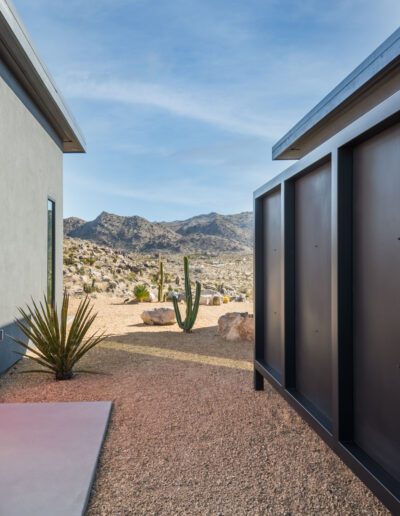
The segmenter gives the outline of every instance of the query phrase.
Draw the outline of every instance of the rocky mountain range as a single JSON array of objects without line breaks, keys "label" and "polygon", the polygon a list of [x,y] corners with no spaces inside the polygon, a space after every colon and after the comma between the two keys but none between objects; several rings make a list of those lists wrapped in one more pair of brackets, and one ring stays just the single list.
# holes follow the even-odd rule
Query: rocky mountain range
[{"label": "rocky mountain range", "polygon": [[253,212],[247,212],[231,215],[222,215],[215,213],[196,216],[183,221],[163,222],[151,222],[144,218],[137,216],[123,216],[102,212],[94,221],[85,221],[75,217],[65,218],[64,223],[64,234],[69,237],[92,241],[97,244],[129,252],[146,253],[152,252],[177,253],[213,253],[252,252],[253,238]]}]

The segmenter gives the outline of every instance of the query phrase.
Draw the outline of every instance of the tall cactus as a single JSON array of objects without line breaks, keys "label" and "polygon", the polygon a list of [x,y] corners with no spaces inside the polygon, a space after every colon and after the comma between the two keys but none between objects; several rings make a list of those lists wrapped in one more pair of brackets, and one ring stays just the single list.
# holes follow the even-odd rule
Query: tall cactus
[{"label": "tall cactus", "polygon": [[160,302],[164,301],[164,297],[163,293],[164,287],[164,270],[163,263],[161,260],[159,265],[158,284],[158,302]]},{"label": "tall cactus", "polygon": [[178,304],[178,299],[175,295],[172,299],[177,322],[180,328],[187,333],[191,332],[197,317],[200,301],[201,289],[201,285],[197,280],[196,283],[195,299],[193,300],[189,274],[189,262],[188,257],[184,257],[184,265],[185,287],[186,315],[185,319],[183,321]]}]

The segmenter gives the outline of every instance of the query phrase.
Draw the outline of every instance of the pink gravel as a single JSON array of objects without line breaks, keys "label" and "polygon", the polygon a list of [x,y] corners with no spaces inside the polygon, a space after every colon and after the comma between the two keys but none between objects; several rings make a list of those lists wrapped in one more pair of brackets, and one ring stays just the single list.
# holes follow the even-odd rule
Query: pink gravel
[{"label": "pink gravel", "polygon": [[[108,373],[103,375],[82,374],[67,382],[54,382],[46,375],[16,375],[14,370],[26,370],[32,366],[25,359],[0,379],[0,402],[112,400],[114,404],[110,427],[101,457],[88,511],[88,515],[262,515],[322,515],[368,515],[389,514],[383,506],[267,383],[265,392],[254,392],[252,388],[252,372],[245,369],[173,359],[173,351],[231,359],[249,363],[252,358],[252,346],[248,343],[227,343],[216,335],[217,318],[228,311],[248,311],[252,306],[240,304],[217,307],[201,307],[197,328],[191,335],[184,335],[175,327],[146,327],[141,324],[140,313],[146,307],[135,305],[117,305],[106,298],[95,300],[99,311],[97,326],[105,328],[112,334],[109,342],[148,346],[150,355],[109,348],[96,348],[83,362],[82,367]],[[151,355],[153,348],[171,350],[172,359]]]}]

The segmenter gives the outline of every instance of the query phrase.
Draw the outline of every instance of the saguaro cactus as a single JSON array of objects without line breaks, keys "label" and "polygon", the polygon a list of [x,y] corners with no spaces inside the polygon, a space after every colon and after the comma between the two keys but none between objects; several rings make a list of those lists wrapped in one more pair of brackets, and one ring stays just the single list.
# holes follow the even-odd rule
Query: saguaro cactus
[{"label": "saguaro cactus", "polygon": [[197,317],[200,302],[201,288],[201,284],[196,280],[196,285],[195,298],[193,302],[192,290],[190,282],[189,269],[189,262],[188,257],[184,257],[185,292],[186,312],[186,316],[183,321],[178,304],[178,299],[175,295],[172,299],[177,322],[180,328],[185,332],[189,333],[192,329]]},{"label": "saguaro cactus", "polygon": [[164,270],[163,263],[161,260],[159,265],[158,284],[158,302],[162,302],[164,299],[163,293],[164,287]]}]

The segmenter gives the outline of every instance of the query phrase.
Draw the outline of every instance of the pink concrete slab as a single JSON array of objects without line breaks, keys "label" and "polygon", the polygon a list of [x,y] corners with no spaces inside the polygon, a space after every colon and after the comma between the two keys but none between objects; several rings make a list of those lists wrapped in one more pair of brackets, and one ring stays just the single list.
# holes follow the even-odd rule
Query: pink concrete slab
[{"label": "pink concrete slab", "polygon": [[0,515],[13,516],[74,516],[83,514],[87,504],[98,458],[107,427],[111,409],[111,402],[73,402],[69,403],[42,403],[0,404]]}]

